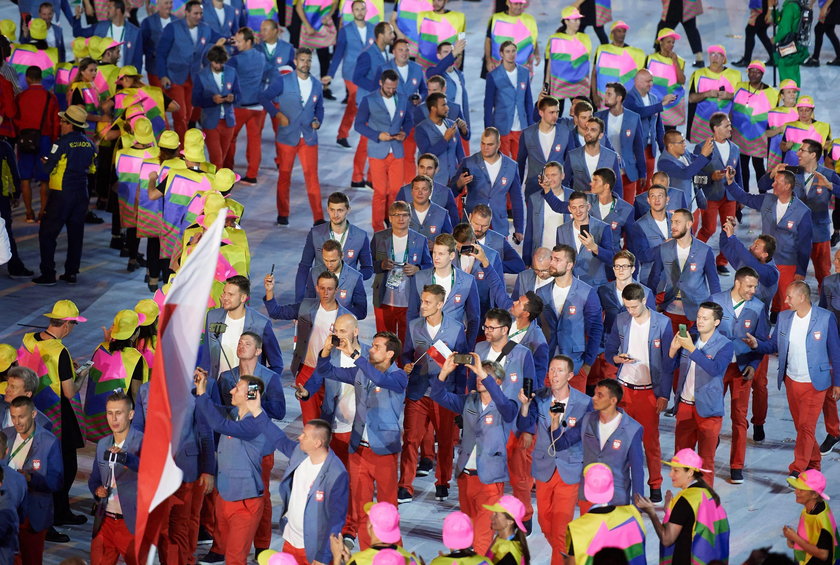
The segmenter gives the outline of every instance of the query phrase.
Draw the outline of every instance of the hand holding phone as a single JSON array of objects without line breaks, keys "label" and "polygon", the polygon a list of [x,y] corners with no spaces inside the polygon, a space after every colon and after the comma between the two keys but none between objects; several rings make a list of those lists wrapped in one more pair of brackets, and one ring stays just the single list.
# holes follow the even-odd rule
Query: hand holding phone
[{"label": "hand holding phone", "polygon": [[680,337],[684,338],[688,337],[687,327],[686,324],[679,324],[678,329]]}]

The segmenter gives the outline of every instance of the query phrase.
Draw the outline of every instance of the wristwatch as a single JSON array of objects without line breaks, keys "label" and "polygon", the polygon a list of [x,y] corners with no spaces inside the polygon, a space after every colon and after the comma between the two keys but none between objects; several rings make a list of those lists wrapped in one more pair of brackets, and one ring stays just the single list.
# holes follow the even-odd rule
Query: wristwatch
[{"label": "wristwatch", "polygon": [[354,350],[352,354],[351,352],[350,358],[354,360],[358,358],[360,355],[360,351],[358,350]]}]

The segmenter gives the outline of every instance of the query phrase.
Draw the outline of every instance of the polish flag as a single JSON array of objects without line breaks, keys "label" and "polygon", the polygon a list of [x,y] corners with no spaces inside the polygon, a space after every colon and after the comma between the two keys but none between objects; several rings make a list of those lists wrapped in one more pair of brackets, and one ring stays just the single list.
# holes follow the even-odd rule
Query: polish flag
[{"label": "polish flag", "polygon": [[194,414],[189,404],[194,402],[192,394],[193,376],[212,283],[217,262],[226,213],[222,210],[177,274],[161,308],[158,333],[158,346],[155,356],[149,394],[146,429],[155,431],[145,435],[138,474],[136,528],[136,554],[138,564],[152,561],[163,518],[161,504],[182,485],[183,471],[175,464],[174,456],[178,451],[187,416]]},{"label": "polish flag", "polygon": [[452,353],[451,349],[441,340],[437,340],[426,352],[438,365],[442,367],[446,360]]}]

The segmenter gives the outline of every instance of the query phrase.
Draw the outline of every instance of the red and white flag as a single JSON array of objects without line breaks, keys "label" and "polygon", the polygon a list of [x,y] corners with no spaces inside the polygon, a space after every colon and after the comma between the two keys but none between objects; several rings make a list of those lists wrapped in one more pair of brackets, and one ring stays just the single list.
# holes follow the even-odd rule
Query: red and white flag
[{"label": "red and white flag", "polygon": [[210,293],[219,254],[220,242],[227,212],[221,211],[177,274],[160,311],[157,348],[153,364],[153,377],[150,382],[145,434],[138,475],[136,527],[135,533],[137,562],[144,563],[155,555],[149,550],[157,541],[163,516],[161,504],[182,485],[183,471],[175,464],[174,456],[179,450],[183,429],[194,412],[193,376]]},{"label": "red and white flag", "polygon": [[441,340],[437,340],[426,352],[438,365],[442,367],[448,357],[452,354],[452,350]]}]

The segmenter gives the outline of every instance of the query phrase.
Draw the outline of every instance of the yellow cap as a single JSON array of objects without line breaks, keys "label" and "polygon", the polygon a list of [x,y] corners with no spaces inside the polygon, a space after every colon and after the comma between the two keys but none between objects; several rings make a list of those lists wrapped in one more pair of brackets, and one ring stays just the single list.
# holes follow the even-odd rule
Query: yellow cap
[{"label": "yellow cap", "polygon": [[79,315],[79,310],[75,303],[70,300],[59,300],[54,305],[52,311],[43,315],[51,319],[66,320],[80,322],[86,322],[87,319]]},{"label": "yellow cap", "polygon": [[204,197],[203,219],[199,222],[206,228],[213,224],[219,213],[225,206],[225,198],[217,191],[213,190],[207,192]]},{"label": "yellow cap", "polygon": [[565,20],[568,19],[582,19],[583,17],[579,10],[574,6],[568,6],[563,8],[561,12],[561,19]]},{"label": "yellow cap", "polygon": [[151,122],[147,117],[139,117],[133,124],[134,137],[137,143],[145,145],[146,144],[155,144],[155,137]]},{"label": "yellow cap", "polygon": [[89,38],[78,37],[73,40],[72,45],[72,49],[74,57],[77,62],[86,57],[90,57],[89,44]]},{"label": "yellow cap", "polygon": [[16,35],[17,27],[15,22],[9,19],[0,20],[0,33],[12,42],[16,41]]},{"label": "yellow cap", "polygon": [[109,49],[122,45],[122,43],[109,38],[97,37],[95,36],[90,38],[88,45],[90,54],[91,57],[97,60],[101,60],[105,52]]},{"label": "yellow cap", "polygon": [[189,130],[185,133],[183,154],[185,159],[192,162],[201,163],[205,161],[205,149],[204,134],[199,130],[194,128]]},{"label": "yellow cap", "polygon": [[211,184],[213,189],[222,193],[226,192],[232,189],[234,183],[238,180],[236,174],[231,170],[227,168],[223,168],[216,171],[214,178]]},{"label": "yellow cap", "polygon": [[148,326],[154,323],[158,318],[160,310],[158,304],[152,299],[142,299],[135,305],[134,310],[138,314],[139,320],[139,324],[142,326]]},{"label": "yellow cap", "polygon": [[6,372],[17,359],[17,350],[12,346],[8,344],[0,344],[0,372]]},{"label": "yellow cap", "polygon": [[172,150],[177,150],[180,145],[180,140],[177,133],[171,130],[166,130],[161,133],[158,143],[159,147]]},{"label": "yellow cap", "polygon": [[137,70],[135,66],[131,65],[127,65],[122,67],[121,67],[118,73],[118,79],[126,76],[137,77],[142,76]]},{"label": "yellow cap", "polygon": [[681,38],[680,34],[676,33],[672,28],[662,28],[657,35],[656,41],[660,41],[663,39],[670,37],[675,40],[679,40]]},{"label": "yellow cap", "polygon": [[139,315],[133,310],[121,310],[116,315],[110,330],[111,339],[116,340],[122,340],[129,339],[137,329],[139,324]]},{"label": "yellow cap", "polygon": [[41,17],[30,19],[29,28],[29,32],[31,37],[36,40],[42,40],[46,39],[47,35],[47,26],[46,22]]}]

